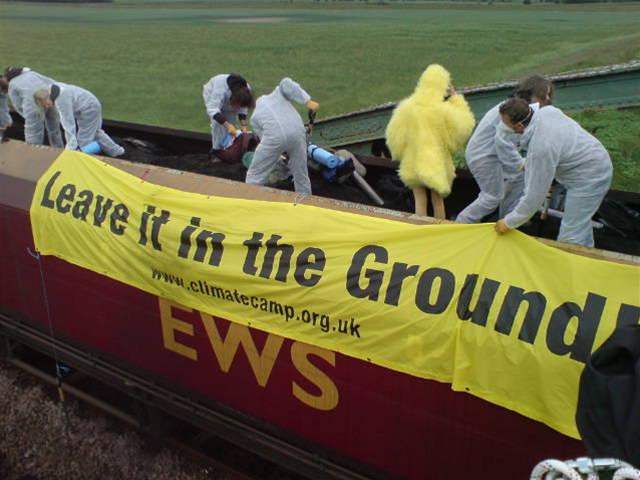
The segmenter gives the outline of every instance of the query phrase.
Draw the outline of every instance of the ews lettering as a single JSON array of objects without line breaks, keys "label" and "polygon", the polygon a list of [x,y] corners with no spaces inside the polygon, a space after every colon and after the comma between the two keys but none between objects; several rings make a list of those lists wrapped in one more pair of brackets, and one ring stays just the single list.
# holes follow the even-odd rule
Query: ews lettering
[{"label": "ews lettering", "polygon": [[[284,343],[284,338],[276,335],[268,334],[261,349],[257,346],[250,329],[246,326],[229,322],[226,334],[222,334],[217,320],[209,315],[198,312],[202,326],[221,371],[228,374],[242,349],[258,385],[264,388],[268,385],[269,380]],[[291,363],[302,376],[315,387],[310,392],[293,379],[292,384],[292,395],[304,404],[318,410],[327,411],[334,409],[339,404],[339,392],[335,383],[325,372],[317,366],[318,362],[311,362],[310,357],[316,357],[331,366],[335,366],[335,352],[310,345],[293,341],[290,348]],[[159,305],[163,343],[165,348],[192,361],[198,361],[198,350],[194,348],[195,342],[188,342],[189,337],[196,337],[196,324],[175,317],[174,311],[193,313],[192,309],[174,303],[159,297]]]}]

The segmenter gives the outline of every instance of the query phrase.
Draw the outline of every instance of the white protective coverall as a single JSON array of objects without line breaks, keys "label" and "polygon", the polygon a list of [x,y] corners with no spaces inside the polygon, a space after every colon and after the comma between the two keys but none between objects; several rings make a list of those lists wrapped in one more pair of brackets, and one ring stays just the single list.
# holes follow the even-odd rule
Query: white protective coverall
[{"label": "white protective coverall", "polygon": [[91,92],[76,86],[59,82],[55,84],[60,88],[60,92],[54,103],[60,117],[60,121],[65,132],[67,149],[76,150],[96,141],[107,156],[116,157],[124,153],[124,148],[113,141],[102,129],[102,111],[100,102]]},{"label": "white protective coverall", "polygon": [[[515,208],[524,190],[524,172],[522,168],[524,160],[519,153],[517,147],[520,135],[509,131],[502,122],[499,111],[500,103],[486,113],[476,128],[466,147],[465,158],[468,167],[480,189],[478,197],[461,212],[457,216],[456,221],[463,223],[478,223],[486,216],[499,208],[499,215],[501,219]],[[532,104],[532,108],[537,109],[539,104]]]},{"label": "white protective coverall", "polygon": [[12,124],[12,119],[9,112],[8,102],[8,98],[7,94],[0,92],[0,142],[3,138],[5,129]]},{"label": "white protective coverall", "polygon": [[558,238],[559,241],[592,247],[594,243],[591,219],[599,207],[610,186],[612,178],[612,164],[608,153],[600,142],[577,123],[555,107],[547,106],[534,113],[532,120],[523,133],[521,141],[528,150],[525,168],[525,192],[515,209],[503,219],[509,228],[516,228],[530,219],[541,206],[554,178],[565,186],[567,190],[564,213]]},{"label": "white protective coverall", "polygon": [[294,101],[304,105],[311,99],[310,95],[297,83],[289,78],[284,78],[272,93],[263,96],[258,99],[255,110],[251,118],[251,123],[253,130],[260,138],[260,143],[257,148],[246,176],[246,182],[253,184],[265,184],[272,170],[277,167],[281,153],[287,152],[289,158],[288,167],[293,176],[296,193],[311,194],[311,186],[308,172],[306,132],[303,121],[296,109],[290,102]]},{"label": "white protective coverall", "polygon": [[230,75],[228,74],[220,74],[211,78],[203,87],[203,97],[207,113],[211,123],[212,149],[223,149],[222,141],[228,132],[224,125],[217,122],[214,118],[215,114],[220,114],[224,116],[229,123],[237,124],[238,120],[238,114],[248,115],[248,108],[243,108],[235,109],[230,102],[232,92],[227,81]]},{"label": "white protective coverall", "polygon": [[33,96],[36,91],[50,87],[55,81],[26,68],[20,74],[9,81],[8,95],[14,108],[25,120],[24,134],[26,143],[40,145],[44,143],[44,126],[46,126],[50,146],[61,148],[63,143],[58,115],[54,108],[45,112],[37,105]]}]

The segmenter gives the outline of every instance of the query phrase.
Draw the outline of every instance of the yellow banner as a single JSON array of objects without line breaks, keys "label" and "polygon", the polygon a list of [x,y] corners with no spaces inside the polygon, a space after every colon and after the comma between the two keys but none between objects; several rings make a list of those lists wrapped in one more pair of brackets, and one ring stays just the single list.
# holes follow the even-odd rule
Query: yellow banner
[{"label": "yellow banner", "polygon": [[638,323],[640,316],[640,268],[571,255],[516,232],[497,237],[491,225],[415,225],[303,205],[207,196],[150,184],[85,154],[66,150],[39,180],[31,208],[33,235],[38,250],[197,310],[289,338],[315,345],[418,377],[451,383],[453,389],[467,392],[540,421],[568,435],[578,437],[574,417],[577,401],[579,376],[589,353],[606,339],[618,323]]}]

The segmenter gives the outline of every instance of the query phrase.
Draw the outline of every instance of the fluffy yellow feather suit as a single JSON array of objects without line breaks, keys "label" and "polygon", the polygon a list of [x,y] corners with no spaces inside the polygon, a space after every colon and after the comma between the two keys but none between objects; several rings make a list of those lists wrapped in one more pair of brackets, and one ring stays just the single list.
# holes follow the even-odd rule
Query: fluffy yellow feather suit
[{"label": "fluffy yellow feather suit", "polygon": [[475,124],[475,119],[463,95],[457,94],[445,100],[450,84],[450,73],[440,65],[432,64],[423,72],[413,94],[399,103],[395,109],[386,130],[386,140],[394,159],[400,161],[399,175],[402,181],[410,188],[424,186],[437,192],[444,197],[450,193],[455,171],[451,154],[463,147],[471,134]]}]

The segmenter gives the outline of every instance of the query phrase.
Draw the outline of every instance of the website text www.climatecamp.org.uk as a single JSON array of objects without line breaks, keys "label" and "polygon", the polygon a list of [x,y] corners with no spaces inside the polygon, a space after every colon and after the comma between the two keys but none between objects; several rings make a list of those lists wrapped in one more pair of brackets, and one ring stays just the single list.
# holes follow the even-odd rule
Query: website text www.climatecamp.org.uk
[{"label": "website text www.climatecamp.org.uk", "polygon": [[225,301],[243,305],[252,309],[271,313],[280,317],[286,322],[293,321],[298,321],[314,327],[325,333],[334,332],[361,338],[360,325],[354,318],[346,319],[333,319],[329,315],[305,309],[298,310],[292,306],[268,299],[261,296],[247,295],[235,289],[231,290],[211,284],[203,280],[186,280],[182,277],[160,271],[156,269],[151,269],[151,279],[180,287],[199,295],[204,295]]}]

